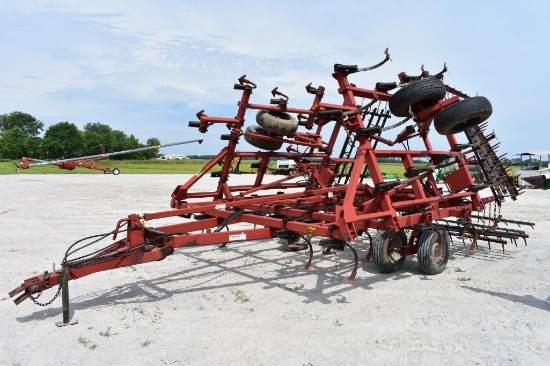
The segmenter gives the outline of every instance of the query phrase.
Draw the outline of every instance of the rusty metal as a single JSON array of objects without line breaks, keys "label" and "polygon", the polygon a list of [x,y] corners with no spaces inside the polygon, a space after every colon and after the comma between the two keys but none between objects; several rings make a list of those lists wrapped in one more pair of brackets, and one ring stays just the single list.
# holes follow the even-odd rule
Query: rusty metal
[{"label": "rusty metal", "polygon": [[287,102],[289,99],[289,97],[285,94],[279,91],[278,92],[278,87],[275,87],[271,92],[271,93],[274,97],[278,95],[282,96]]},{"label": "rusty metal", "polygon": [[242,75],[238,80],[240,84],[245,84],[251,86],[252,88],[256,88],[257,86],[256,84],[251,81],[247,79],[246,80],[246,75]]},{"label": "rusty metal", "polygon": [[[380,250],[373,251],[373,245],[385,244],[383,240],[375,240],[371,234],[396,232],[401,245],[390,249],[402,257],[416,254],[423,230],[446,230],[450,235],[472,240],[472,250],[482,241],[502,243],[528,237],[525,231],[499,227],[503,223],[526,224],[503,219],[496,214],[477,217],[475,213],[487,210],[490,205],[499,208],[508,196],[515,200],[519,193],[512,185],[500,158],[488,141],[494,138],[494,133],[485,135],[485,123],[465,131],[467,141],[459,141],[460,135],[446,135],[448,147],[434,149],[429,137],[433,120],[438,113],[465,97],[447,88],[450,94],[443,100],[409,109],[411,116],[393,124],[387,123],[392,117],[386,104],[392,97],[387,88],[372,90],[359,87],[348,80],[348,75],[375,68],[359,68],[355,65],[335,64],[333,76],[337,81],[341,102],[324,102],[324,86],[306,86],[306,91],[313,96],[311,107],[297,108],[287,105],[288,97],[273,88],[274,95],[285,97],[275,103],[255,104],[250,101],[255,84],[241,76],[233,88],[242,91],[235,117],[211,117],[202,111],[197,114],[198,121],[189,124],[203,134],[216,124],[223,124],[231,130],[227,145],[196,174],[172,191],[169,210],[138,215],[134,214],[120,220],[112,232],[114,242],[83,255],[75,256],[76,249],[69,250],[63,261],[63,268],[48,274],[31,277],[9,294],[17,304],[59,283],[64,272],[68,281],[102,271],[164,259],[179,248],[207,245],[222,245],[228,248],[244,241],[276,238],[293,241],[303,237],[309,248],[309,258],[302,270],[310,270],[314,252],[313,244],[323,247],[323,255],[335,250],[352,250],[355,265],[347,280],[355,280],[359,261],[356,246],[359,237],[368,237],[368,253],[362,261],[383,261]],[[247,119],[254,120],[258,110],[298,115],[302,129],[289,136],[279,136],[274,133],[259,134],[244,129]],[[254,161],[255,174],[243,185],[230,185],[231,163],[237,159]],[[270,165],[276,158],[296,161],[296,172],[275,180],[266,178]],[[382,158],[392,158],[401,162],[406,173],[405,179],[386,179],[378,162]],[[199,181],[218,165],[222,166],[216,186],[212,191],[197,189]],[[274,151],[245,146],[244,136],[255,141],[283,144]],[[467,165],[473,162],[483,168],[484,180],[482,184],[475,184]],[[403,149],[380,148],[408,141],[416,137],[424,147],[413,151],[403,144]],[[443,179],[443,185],[437,183],[434,170],[456,164],[457,169]],[[336,148],[339,135],[345,140],[339,153]],[[407,123],[404,130],[393,135],[393,129]],[[478,192],[489,188],[490,195],[482,198]],[[402,81],[410,77],[402,72],[398,77]],[[390,58],[386,50],[386,60],[374,66],[379,67]],[[171,218],[171,223],[163,225],[161,220]],[[438,232],[439,247],[445,244]],[[84,249],[91,244],[78,243]],[[125,234],[124,238],[116,239],[117,234]],[[361,107],[363,99],[371,100]],[[424,159],[427,163],[419,164],[418,159]],[[428,74],[422,66],[422,76]],[[442,252],[448,248],[438,247]]]}]

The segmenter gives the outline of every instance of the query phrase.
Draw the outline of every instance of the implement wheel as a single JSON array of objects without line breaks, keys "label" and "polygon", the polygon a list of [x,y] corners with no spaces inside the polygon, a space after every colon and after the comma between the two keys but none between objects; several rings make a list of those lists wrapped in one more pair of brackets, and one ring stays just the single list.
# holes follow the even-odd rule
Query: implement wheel
[{"label": "implement wheel", "polygon": [[298,127],[298,120],[288,114],[283,112],[271,111],[260,110],[256,116],[256,120],[259,126],[272,133],[279,136],[291,136],[297,131]]},{"label": "implement wheel", "polygon": [[114,168],[112,171],[112,172],[114,175],[118,175],[120,174],[120,170],[118,168]]},{"label": "implement wheel", "polygon": [[277,150],[281,148],[283,143],[282,141],[277,141],[261,139],[259,138],[247,135],[248,133],[255,134],[263,135],[267,135],[267,131],[259,126],[255,125],[247,126],[244,137],[245,141],[258,148],[261,149],[273,151]]},{"label": "implement wheel", "polygon": [[407,244],[407,237],[404,230],[397,231],[391,231],[381,230],[377,232],[372,245],[374,263],[382,273],[392,273],[400,270],[402,267],[406,257],[397,251],[395,249],[399,249]]},{"label": "implement wheel", "polygon": [[432,275],[438,274],[444,271],[449,258],[450,237],[446,229],[441,228],[434,230],[426,231],[421,234],[418,245],[417,254],[419,264],[422,271],[427,274]]},{"label": "implement wheel", "polygon": [[488,99],[484,97],[479,96],[465,99],[452,104],[436,115],[434,119],[434,126],[438,133],[442,135],[450,135],[462,132],[488,119],[492,113],[492,106]]},{"label": "implement wheel", "polygon": [[412,106],[414,111],[416,105],[422,104],[423,108],[434,104],[445,97],[446,93],[446,89],[444,84],[440,79],[432,78],[424,78],[410,83],[399,90],[393,95],[389,102],[389,108],[393,115],[400,117],[405,117],[409,116],[409,107]]}]

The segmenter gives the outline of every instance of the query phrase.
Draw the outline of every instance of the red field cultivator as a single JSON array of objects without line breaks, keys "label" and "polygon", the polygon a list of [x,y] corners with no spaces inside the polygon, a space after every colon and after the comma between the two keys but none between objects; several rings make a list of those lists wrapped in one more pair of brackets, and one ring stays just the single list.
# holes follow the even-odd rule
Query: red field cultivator
[{"label": "red field cultivator", "polygon": [[[235,117],[211,117],[200,111],[189,125],[204,134],[215,124],[225,124],[229,132],[220,137],[229,143],[199,172],[172,192],[171,210],[130,216],[119,221],[114,231],[73,245],[67,251],[60,269],[27,279],[9,294],[17,304],[30,297],[34,301],[43,290],[59,285],[58,295],[68,281],[101,271],[163,259],[182,247],[216,244],[226,245],[249,240],[281,238],[293,243],[300,241],[309,247],[309,259],[304,268],[311,266],[314,244],[323,247],[323,253],[348,248],[354,254],[355,266],[348,279],[355,279],[359,259],[354,245],[359,235],[371,238],[368,256],[383,274],[399,271],[406,257],[416,253],[421,270],[427,274],[438,274],[445,269],[449,256],[451,237],[471,238],[473,251],[479,240],[502,244],[529,236],[524,231],[499,227],[513,221],[501,218],[498,211],[506,196],[515,201],[519,193],[491,142],[496,135],[485,133],[486,121],[492,113],[491,103],[484,97],[471,97],[443,83],[444,70],[434,76],[423,70],[417,77],[399,73],[399,83],[377,83],[373,89],[360,88],[347,79],[351,74],[375,69],[390,59],[386,49],[386,58],[375,66],[363,68],[352,65],[335,64],[333,74],[343,101],[337,104],[323,101],[325,87],[306,85],[306,91],[313,96],[311,108],[290,108],[288,97],[275,87],[269,104],[252,104],[250,100],[256,85],[243,75],[233,88],[242,92]],[[241,164],[249,159],[256,172],[247,185],[230,185],[229,180],[232,161],[241,158]],[[295,173],[267,183],[266,172],[273,159],[287,159],[296,162]],[[378,163],[378,158],[393,158],[401,161],[406,172],[404,179],[385,180]],[[209,192],[193,189],[202,177],[218,165],[222,165],[216,190]],[[441,150],[433,149],[429,136],[432,127],[445,138],[448,147]],[[125,237],[98,249],[90,249],[92,244],[113,234],[113,240],[123,232]],[[436,170],[451,166],[455,168],[439,184],[436,180]],[[482,181],[476,184],[468,167],[476,164],[482,173]],[[179,219],[178,223],[153,227],[151,222],[166,218]],[[423,149],[411,150],[409,142],[416,138]],[[334,151],[340,134],[344,141],[339,153]],[[258,124],[244,123],[250,112]],[[242,151],[247,143],[254,147],[249,151]],[[457,140],[460,133],[466,136],[465,142]],[[514,221],[518,225],[530,223]]]}]

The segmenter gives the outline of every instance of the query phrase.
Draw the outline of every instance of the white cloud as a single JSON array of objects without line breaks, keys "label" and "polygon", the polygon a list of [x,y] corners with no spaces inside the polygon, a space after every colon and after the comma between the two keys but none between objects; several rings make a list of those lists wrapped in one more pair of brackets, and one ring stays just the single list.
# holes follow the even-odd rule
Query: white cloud
[{"label": "white cloud", "polygon": [[517,145],[518,117],[523,129],[531,131],[531,144],[544,149],[547,140],[540,137],[548,133],[544,110],[549,93],[543,84],[550,39],[549,31],[545,24],[550,12],[546,1],[531,1],[519,7],[510,1],[499,2],[499,11],[495,13],[492,2],[466,1],[458,3],[424,2],[421,7],[401,0],[389,3],[350,1],[340,4],[330,1],[207,1],[58,1],[40,2],[11,0],[0,3],[3,18],[0,29],[4,57],[0,58],[2,99],[0,103],[0,114],[21,109],[49,123],[56,123],[56,119],[86,122],[97,121],[119,124],[113,128],[136,128],[139,121],[158,119],[155,130],[148,134],[146,122],[135,135],[142,141],[153,135],[169,140],[182,121],[191,119],[198,109],[214,110],[229,116],[234,116],[239,94],[231,89],[237,78],[244,74],[259,85],[253,96],[255,103],[265,103],[271,98],[270,91],[276,86],[288,96],[292,107],[308,108],[312,98],[304,90],[305,84],[324,85],[327,89],[326,101],[340,103],[336,83],[330,76],[333,63],[348,63],[368,66],[381,60],[384,47],[389,47],[393,62],[371,72],[351,76],[350,81],[371,89],[376,81],[394,81],[398,72],[418,73],[421,64],[432,72],[437,72],[446,60],[450,71],[445,81],[470,94],[478,92],[490,98],[495,110],[495,129],[503,142],[503,149],[512,153],[524,148]]}]

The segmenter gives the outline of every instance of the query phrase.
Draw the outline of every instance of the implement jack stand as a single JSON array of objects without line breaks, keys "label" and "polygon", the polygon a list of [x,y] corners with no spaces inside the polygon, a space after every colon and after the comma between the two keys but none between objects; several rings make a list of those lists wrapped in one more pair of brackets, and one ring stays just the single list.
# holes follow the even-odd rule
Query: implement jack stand
[{"label": "implement jack stand", "polygon": [[63,327],[69,325],[74,325],[78,324],[78,320],[70,320],[69,307],[69,298],[68,279],[68,275],[66,271],[62,276],[62,296],[63,318],[63,322],[55,322],[56,326]]}]

